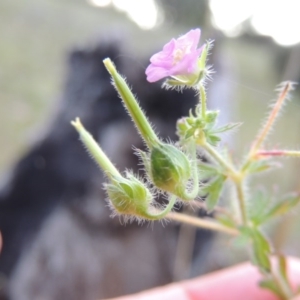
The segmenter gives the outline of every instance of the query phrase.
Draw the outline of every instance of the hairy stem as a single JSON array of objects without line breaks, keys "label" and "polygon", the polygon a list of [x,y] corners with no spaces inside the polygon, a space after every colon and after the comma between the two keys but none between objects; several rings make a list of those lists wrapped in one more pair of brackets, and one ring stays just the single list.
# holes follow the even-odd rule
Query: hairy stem
[{"label": "hairy stem", "polygon": [[168,213],[165,217],[171,220],[183,223],[189,224],[189,225],[210,230],[222,232],[227,234],[236,236],[239,234],[238,230],[232,229],[218,223],[217,222],[199,218],[179,213],[173,212]]},{"label": "hairy stem", "polygon": [[201,83],[199,90],[200,92],[201,109],[201,111],[202,119],[205,120],[206,116],[206,93],[205,89]]},{"label": "hairy stem", "polygon": [[271,128],[278,115],[279,112],[282,107],[283,103],[287,96],[289,91],[292,89],[292,84],[291,82],[287,82],[283,90],[280,94],[269,116],[265,125],[262,129],[260,133],[258,135],[251,148],[249,155],[249,157],[253,157],[259,149],[263,143]]},{"label": "hairy stem", "polygon": [[263,151],[265,150],[259,150],[261,151],[257,151],[256,156],[261,157],[272,157],[276,156],[293,157],[300,157],[300,151],[290,150],[269,150]]},{"label": "hairy stem", "polygon": [[205,141],[205,142],[200,144],[211,156],[213,158],[226,170],[228,171],[229,175],[233,176],[234,178],[237,174],[237,173],[233,166],[226,161],[210,144]]},{"label": "hairy stem", "polygon": [[239,206],[239,210],[241,215],[241,218],[243,225],[247,225],[247,219],[246,204],[245,206],[246,201],[244,192],[243,188],[243,184],[241,180],[237,180],[239,181],[235,181],[235,184],[237,192],[237,197]]},{"label": "hairy stem", "polygon": [[172,195],[169,201],[169,202],[163,210],[161,211],[156,210],[155,212],[148,212],[147,214],[147,218],[150,220],[158,220],[163,218],[171,211],[174,206],[176,202],[177,197],[174,195]]}]

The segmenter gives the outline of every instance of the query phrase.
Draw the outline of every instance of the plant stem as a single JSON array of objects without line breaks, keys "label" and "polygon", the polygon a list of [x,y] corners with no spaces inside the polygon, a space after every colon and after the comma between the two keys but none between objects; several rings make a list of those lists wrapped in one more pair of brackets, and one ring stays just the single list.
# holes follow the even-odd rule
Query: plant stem
[{"label": "plant stem", "polygon": [[292,298],[294,294],[289,285],[290,284],[288,284],[282,280],[282,278],[275,273],[273,269],[271,272],[272,276],[278,287],[281,292],[283,300],[287,300],[292,299]]},{"label": "plant stem", "polygon": [[204,86],[201,84],[199,89],[200,93],[201,108],[201,112],[202,118],[204,121],[206,117],[206,107],[207,103],[206,98],[206,92]]},{"label": "plant stem", "polygon": [[288,94],[288,93],[292,88],[292,84],[291,82],[287,82],[279,96],[269,116],[265,125],[262,129],[261,131],[254,142],[251,148],[249,155],[250,158],[254,156],[264,141],[277,117],[279,112],[282,107],[282,105]]},{"label": "plant stem", "polygon": [[196,226],[197,227],[221,232],[236,236],[240,233],[236,230],[232,228],[227,227],[218,223],[217,222],[199,218],[179,213],[174,212],[170,212],[170,213],[166,215],[166,218],[175,221],[188,224],[192,226]]},{"label": "plant stem", "polygon": [[245,197],[243,189],[243,185],[242,182],[244,177],[242,172],[240,171],[236,171],[233,166],[226,161],[210,144],[205,141],[201,144],[201,139],[199,140],[201,145],[216,161],[227,171],[229,176],[236,186],[237,194],[239,209],[241,217],[242,223],[243,225],[247,225],[247,218],[245,201]]},{"label": "plant stem", "polygon": [[172,195],[169,201],[169,202],[166,206],[162,211],[156,210],[154,211],[156,212],[148,212],[147,217],[148,219],[153,220],[157,220],[161,219],[167,215],[171,211],[174,206],[176,202],[177,197],[174,195]]},{"label": "plant stem", "polygon": [[237,175],[237,173],[233,166],[226,161],[212,146],[205,141],[203,144],[201,142],[201,146],[217,161],[223,168],[229,172],[231,176],[236,177]]},{"label": "plant stem", "polygon": [[241,180],[237,180],[239,181],[235,181],[235,184],[237,192],[237,196],[241,218],[243,225],[247,225],[247,218],[246,207],[245,202],[246,202],[243,188],[243,184]]},{"label": "plant stem", "polygon": [[300,157],[300,151],[286,150],[269,150],[263,151],[265,150],[261,150],[256,152],[256,156],[267,156],[265,157],[272,156],[277,156],[294,157]]}]

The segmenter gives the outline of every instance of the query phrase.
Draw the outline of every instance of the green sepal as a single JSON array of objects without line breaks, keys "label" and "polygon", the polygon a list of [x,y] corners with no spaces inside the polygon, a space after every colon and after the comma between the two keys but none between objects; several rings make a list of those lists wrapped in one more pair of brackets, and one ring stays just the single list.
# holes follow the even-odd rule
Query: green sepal
[{"label": "green sepal", "polygon": [[150,174],[151,170],[149,154],[139,149],[135,149],[135,154],[141,159],[142,163],[142,164],[144,167],[146,174]]},{"label": "green sepal", "polygon": [[166,191],[178,196],[184,200],[184,196],[186,187],[188,181],[191,176],[191,166],[188,157],[180,150],[173,145],[169,144],[161,143],[159,145],[152,148],[150,154],[150,176],[155,186],[164,191]]},{"label": "green sepal", "polygon": [[[214,127],[215,126],[217,122],[217,118],[219,114],[219,111],[207,111],[205,117],[206,129],[210,129]],[[201,113],[201,110],[200,111]]]},{"label": "green sepal", "polygon": [[105,188],[112,205],[116,211],[120,214],[133,215],[145,218],[147,218],[149,207],[152,201],[152,196],[150,192],[143,182],[136,178],[132,173],[126,172],[126,177],[119,176],[117,177],[113,177],[109,183],[105,184]]}]

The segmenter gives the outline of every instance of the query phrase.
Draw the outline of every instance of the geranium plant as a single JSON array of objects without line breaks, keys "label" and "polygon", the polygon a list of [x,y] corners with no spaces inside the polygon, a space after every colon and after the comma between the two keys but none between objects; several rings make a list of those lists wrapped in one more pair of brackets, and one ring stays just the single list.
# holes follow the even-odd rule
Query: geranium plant
[{"label": "geranium plant", "polygon": [[[207,56],[213,43],[207,42],[199,48],[200,29],[194,29],[177,39],[173,39],[163,47],[162,51],[153,55],[150,59],[151,63],[145,71],[149,83],[164,79],[163,88],[193,88],[199,97],[199,102],[189,115],[178,120],[176,130],[179,140],[175,143],[164,143],[155,132],[130,89],[109,58],[104,60],[104,64],[112,78],[112,81],[136,127],[148,148],[146,152],[137,150],[146,172],[145,178],[140,178],[131,172],[120,173],[110,161],[92,137],[84,128],[78,118],[72,122],[86,147],[107,177],[105,187],[113,214],[123,215],[126,220],[158,220],[166,218],[221,232],[246,239],[251,249],[251,260],[259,269],[263,278],[259,284],[275,293],[281,299],[291,299],[300,291],[291,286],[287,273],[286,256],[273,250],[271,242],[262,231],[262,226],[271,219],[289,212],[300,202],[299,194],[291,194],[273,203],[267,203],[268,196],[257,197],[257,193],[246,194],[248,180],[253,174],[272,169],[274,165],[274,160],[280,156],[300,156],[300,151],[286,150],[268,150],[264,148],[264,142],[293,86],[292,82],[286,82],[280,85],[277,102],[273,105],[264,125],[253,142],[249,152],[238,165],[234,165],[231,159],[219,145],[223,133],[235,129],[241,123],[231,123],[221,127],[217,126],[218,111],[206,110],[206,80],[210,77],[211,69],[207,64]],[[187,204],[196,201],[201,201],[208,211],[214,211],[214,218],[204,219],[171,212],[176,202]],[[230,203],[220,209],[216,209],[225,184],[231,185],[235,191],[235,197],[229,201],[238,203],[235,210]],[[155,200],[157,193],[164,194],[169,203],[163,207],[159,206]],[[209,162],[200,160],[199,151],[205,154]]]}]

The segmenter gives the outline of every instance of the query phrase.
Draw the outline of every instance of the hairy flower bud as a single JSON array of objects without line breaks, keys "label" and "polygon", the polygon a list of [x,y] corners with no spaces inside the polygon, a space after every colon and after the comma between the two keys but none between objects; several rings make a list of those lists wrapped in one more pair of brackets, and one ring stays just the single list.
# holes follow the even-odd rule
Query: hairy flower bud
[{"label": "hairy flower bud", "polygon": [[150,192],[143,182],[136,178],[132,173],[126,172],[126,177],[114,177],[110,182],[105,185],[106,190],[110,200],[113,208],[120,214],[132,215],[144,218],[147,218],[149,214],[148,211],[152,201],[152,196]]},{"label": "hairy flower bud", "polygon": [[191,166],[188,157],[181,151],[174,146],[170,144],[161,144],[152,148],[150,155],[150,176],[154,184],[159,188],[163,190],[171,193],[185,200],[185,194],[186,186],[188,181],[191,176]]}]

